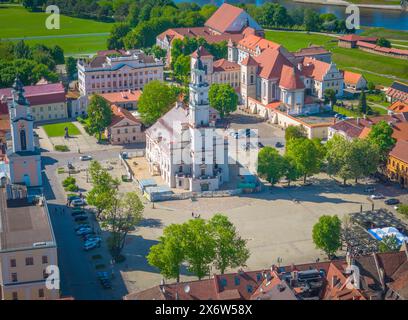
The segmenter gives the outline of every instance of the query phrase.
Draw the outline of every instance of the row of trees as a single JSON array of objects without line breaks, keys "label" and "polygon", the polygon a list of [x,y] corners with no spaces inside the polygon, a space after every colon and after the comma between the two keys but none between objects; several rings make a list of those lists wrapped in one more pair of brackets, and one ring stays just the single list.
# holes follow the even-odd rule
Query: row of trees
[{"label": "row of trees", "polygon": [[340,135],[336,135],[328,141],[326,145],[321,144],[320,139],[309,139],[305,137],[305,133],[302,127],[298,126],[291,126],[286,129],[286,152],[283,156],[274,148],[270,147],[266,147],[260,150],[258,157],[258,174],[273,184],[277,183],[282,177],[286,178],[288,183],[302,177],[305,183],[307,176],[320,172],[322,168],[322,165],[326,165],[327,173],[342,178],[345,185],[348,179],[354,179],[356,182],[360,178],[369,176],[385,165],[388,154],[395,144],[396,140],[392,137],[393,131],[392,127],[385,121],[382,121],[372,126],[368,136],[364,139],[357,139],[349,140]]},{"label": "row of trees", "polygon": [[108,246],[114,259],[119,261],[121,256],[121,252],[124,246],[126,237],[129,231],[133,230],[138,223],[143,219],[142,215],[144,207],[137,194],[133,192],[122,194],[117,191],[120,184],[119,180],[112,177],[106,169],[102,167],[100,163],[96,161],[92,161],[89,168],[89,174],[93,188],[89,192],[87,196],[87,202],[96,208],[96,218],[101,221],[101,226],[110,232],[110,236],[108,240]]},{"label": "row of trees", "polygon": [[150,265],[157,267],[165,278],[174,278],[179,282],[181,269],[184,263],[187,265],[189,271],[201,279],[210,273],[212,265],[223,274],[227,268],[244,267],[250,255],[249,251],[246,246],[247,241],[239,236],[234,225],[229,221],[227,217],[221,214],[215,214],[210,220],[206,221],[202,219],[192,219],[182,224],[172,224],[165,228],[163,234],[159,239],[159,243],[151,247],[147,259]]},{"label": "row of trees", "polygon": [[62,48],[56,45],[52,47],[48,47],[44,45],[38,44],[31,46],[27,45],[23,40],[14,43],[10,41],[0,41],[0,70],[3,70],[0,74],[0,87],[8,87],[12,85],[16,74],[19,74],[21,81],[26,85],[33,84],[43,78],[51,82],[54,82],[58,80],[58,76],[56,72],[56,64],[64,64],[64,53]]},{"label": "row of trees", "polygon": [[326,153],[324,145],[322,145],[319,139],[308,139],[303,128],[298,126],[289,126],[286,130],[285,136],[286,140],[286,153],[282,156],[274,147],[265,147],[261,149],[258,155],[258,174],[273,184],[277,183],[284,176],[287,180],[289,186],[291,181],[297,180],[298,178],[303,177],[303,181],[306,182],[307,177],[320,171]]}]

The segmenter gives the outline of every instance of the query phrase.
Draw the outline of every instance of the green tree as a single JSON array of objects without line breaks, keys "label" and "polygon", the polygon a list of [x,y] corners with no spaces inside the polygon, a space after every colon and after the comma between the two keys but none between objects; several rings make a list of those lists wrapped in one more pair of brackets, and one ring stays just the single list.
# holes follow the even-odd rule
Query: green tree
[{"label": "green tree", "polygon": [[353,139],[346,153],[346,162],[349,164],[351,177],[354,178],[356,183],[358,179],[362,177],[366,177],[376,172],[380,159],[378,149],[376,145],[371,144],[369,140],[365,139]]},{"label": "green tree", "polygon": [[131,30],[131,28],[129,24],[125,23],[118,23],[113,26],[109,36],[107,40],[107,45],[108,49],[122,49],[125,47],[124,43],[124,39],[126,36]]},{"label": "green tree", "polygon": [[347,179],[354,177],[351,171],[349,159],[348,160],[350,145],[351,143],[342,136],[336,134],[333,138],[328,141],[326,145],[327,151],[326,157],[327,163],[327,170],[329,174],[335,175],[340,177],[343,179],[343,183],[345,186]]},{"label": "green tree", "polygon": [[258,166],[257,170],[259,176],[269,181],[272,185],[276,184],[279,180],[285,173],[285,167],[283,158],[275,148],[266,146],[260,150],[258,156]]},{"label": "green tree", "polygon": [[329,259],[332,257],[341,246],[341,222],[337,215],[332,216],[324,215],[319,218],[317,223],[313,226],[312,237],[315,244],[317,248],[323,250],[327,255]]},{"label": "green tree", "polygon": [[51,54],[56,64],[64,64],[65,59],[64,56],[64,52],[62,48],[60,46],[56,45],[51,49]]},{"label": "green tree", "polygon": [[299,172],[293,159],[292,159],[286,155],[283,158],[283,174],[285,177],[288,183],[288,185],[289,187],[291,182],[296,180],[301,177],[301,174]]},{"label": "green tree", "polygon": [[30,59],[31,55],[31,52],[29,46],[25,44],[26,43],[22,40],[19,40],[14,46],[14,55],[16,59]]},{"label": "green tree", "polygon": [[164,49],[163,49],[157,45],[154,45],[151,50],[151,52],[154,56],[155,58],[160,59],[164,59],[166,57],[167,51]]},{"label": "green tree", "polygon": [[210,105],[214,108],[220,113],[220,117],[223,118],[227,115],[227,116],[232,112],[236,110],[238,102],[238,97],[235,91],[231,85],[227,84],[217,84],[215,83],[211,85],[209,92],[209,101]]},{"label": "green tree", "polygon": [[188,270],[196,275],[200,281],[205,276],[209,274],[211,264],[214,260],[216,253],[216,243],[211,232],[203,219],[190,219],[186,224],[184,236],[182,245],[185,249],[185,258],[188,265]]},{"label": "green tree", "polygon": [[176,100],[175,92],[165,83],[157,80],[154,80],[145,85],[143,92],[139,100],[138,105],[138,109],[140,113],[142,121],[145,125],[150,125],[157,121],[160,117],[166,113],[175,102]]},{"label": "green tree", "polygon": [[388,154],[392,149],[396,143],[396,139],[392,137],[393,133],[393,128],[385,121],[383,120],[372,126],[368,136],[368,140],[373,144],[377,146],[380,154],[380,159],[384,164],[386,160],[388,155]]},{"label": "green tree", "polygon": [[362,91],[359,98],[359,108],[360,112],[364,114],[368,114],[369,112],[369,108],[367,104],[365,91],[363,89]]},{"label": "green tree", "polygon": [[140,8],[139,4],[135,2],[130,4],[129,11],[127,18],[127,21],[131,27],[136,27],[139,22]]},{"label": "green tree", "polygon": [[397,252],[399,251],[401,246],[396,236],[395,235],[391,235],[389,236],[385,236],[380,242],[378,247],[379,251],[380,252],[384,253],[385,252]]},{"label": "green tree", "polygon": [[378,39],[376,43],[379,46],[384,47],[391,48],[391,42],[383,37],[382,37]]},{"label": "green tree", "polygon": [[398,207],[397,212],[404,216],[404,217],[408,218],[408,204],[400,204]]},{"label": "green tree", "polygon": [[207,20],[211,17],[211,16],[217,9],[217,7],[215,5],[211,4],[206,4],[200,8],[200,13],[206,21]]},{"label": "green tree", "polygon": [[166,278],[175,278],[179,283],[180,277],[180,271],[182,264],[185,259],[185,250],[183,246],[183,241],[185,233],[185,225],[171,224],[164,229],[163,234],[159,239],[159,243],[151,247],[147,259],[149,264],[159,269],[161,274]]},{"label": "green tree", "polygon": [[71,56],[70,56],[66,58],[65,62],[66,66],[66,70],[67,74],[70,79],[74,79],[77,78],[77,60]]},{"label": "green tree", "polygon": [[246,246],[247,241],[241,238],[238,234],[234,225],[229,221],[227,217],[221,214],[215,214],[208,222],[210,230],[215,241],[215,255],[214,266],[223,274],[228,267],[231,268],[244,267],[250,255],[250,253]]},{"label": "green tree", "polygon": [[324,100],[325,104],[330,103],[331,106],[333,107],[336,103],[337,101],[336,94],[335,90],[331,89],[326,89],[324,92]]},{"label": "green tree", "polygon": [[108,245],[112,255],[115,260],[118,260],[123,249],[128,232],[134,229],[135,227],[143,218],[142,214],[144,207],[136,192],[129,192],[123,195],[116,195],[102,213],[102,217],[101,226],[111,232],[108,241]]},{"label": "green tree", "polygon": [[371,93],[375,91],[375,85],[374,83],[370,81],[369,83],[368,81],[367,88],[369,91]]},{"label": "green tree", "polygon": [[299,173],[303,175],[304,184],[306,182],[307,176],[319,172],[320,170],[323,159],[321,157],[321,153],[314,142],[309,139],[294,139],[287,142],[286,155],[292,159]]},{"label": "green tree", "polygon": [[91,134],[98,134],[98,141],[101,141],[101,136],[104,129],[111,123],[112,117],[112,112],[110,107],[108,103],[105,99],[98,95],[93,94],[90,99],[88,109],[88,129]]},{"label": "green tree", "polygon": [[188,84],[189,80],[190,70],[190,56],[186,56],[182,54],[180,55],[179,55],[174,63],[173,69],[175,78],[185,85]]},{"label": "green tree", "polygon": [[288,141],[292,139],[305,138],[306,138],[306,132],[303,126],[297,126],[289,125],[285,130],[285,140]]},{"label": "green tree", "polygon": [[303,23],[307,31],[319,31],[321,27],[321,23],[320,18],[318,13],[311,9],[305,9],[304,12],[304,21]]}]

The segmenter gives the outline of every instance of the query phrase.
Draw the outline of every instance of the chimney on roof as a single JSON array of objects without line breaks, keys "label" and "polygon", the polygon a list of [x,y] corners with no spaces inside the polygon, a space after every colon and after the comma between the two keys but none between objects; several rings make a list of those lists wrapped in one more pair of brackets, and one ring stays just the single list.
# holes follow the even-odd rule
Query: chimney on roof
[{"label": "chimney on roof", "polygon": [[360,119],[358,116],[356,120],[357,126],[361,125],[360,124]]},{"label": "chimney on roof", "polygon": [[300,71],[302,71],[303,66],[302,63],[298,63],[297,65],[297,69]]}]

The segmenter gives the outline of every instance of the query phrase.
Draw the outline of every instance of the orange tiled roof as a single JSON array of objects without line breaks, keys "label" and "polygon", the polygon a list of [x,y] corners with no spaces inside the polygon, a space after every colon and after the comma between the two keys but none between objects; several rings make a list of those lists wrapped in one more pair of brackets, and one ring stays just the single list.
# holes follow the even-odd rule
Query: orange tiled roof
[{"label": "orange tiled roof", "polygon": [[125,91],[115,92],[98,94],[102,97],[107,101],[112,104],[119,103],[123,103],[135,101],[138,101],[142,93],[140,90],[131,90],[127,91]]},{"label": "orange tiled roof", "polygon": [[344,71],[343,74],[344,78],[344,82],[347,84],[351,84],[356,85],[361,78],[363,77],[361,74],[348,71]]},{"label": "orange tiled roof", "polygon": [[408,103],[405,103],[401,101],[397,101],[388,107],[388,110],[392,111],[396,113],[408,112]]},{"label": "orange tiled roof", "polygon": [[286,89],[292,90],[295,89],[304,89],[305,87],[303,82],[300,78],[297,69],[293,66],[283,65],[282,68],[280,80],[279,85],[280,86]]},{"label": "orange tiled roof", "polygon": [[273,49],[277,49],[282,46],[281,45],[256,35],[248,35],[238,42],[238,45],[252,51],[255,51],[258,46],[261,50],[262,51],[269,48]]},{"label": "orange tiled roof", "polygon": [[210,57],[214,56],[212,54],[208,52],[206,48],[202,46],[201,46],[191,54],[191,57],[196,58],[197,58],[199,52],[200,56],[201,57]]},{"label": "orange tiled roof", "polygon": [[303,61],[303,65],[302,72],[303,75],[314,79],[319,81],[323,81],[324,76],[330,68],[330,64],[313,58],[307,57],[305,57]]},{"label": "orange tiled roof", "polygon": [[240,66],[237,63],[229,61],[225,59],[220,59],[216,61],[215,61],[213,65],[214,72],[215,71],[238,71],[240,70]]},{"label": "orange tiled roof", "polygon": [[342,36],[338,38],[338,39],[342,41],[347,41],[349,42],[354,41],[363,41],[372,42],[376,42],[378,38],[374,37],[367,37],[359,36],[354,34],[350,34],[348,35]]},{"label": "orange tiled roof", "polygon": [[408,141],[399,140],[396,144],[389,154],[389,155],[394,157],[406,163],[408,163]]}]

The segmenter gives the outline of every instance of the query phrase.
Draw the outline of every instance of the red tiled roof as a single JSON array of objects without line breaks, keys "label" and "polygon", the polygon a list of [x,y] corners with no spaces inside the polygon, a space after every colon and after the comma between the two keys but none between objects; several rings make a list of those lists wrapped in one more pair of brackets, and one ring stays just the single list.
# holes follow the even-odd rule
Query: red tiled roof
[{"label": "red tiled roof", "polygon": [[240,66],[237,63],[229,61],[225,59],[218,59],[220,60],[216,60],[213,64],[213,69],[215,72],[224,71],[231,71],[235,70],[238,71],[240,70]]},{"label": "red tiled roof", "polygon": [[279,85],[280,86],[286,89],[292,90],[295,89],[304,89],[305,87],[303,82],[300,78],[297,69],[293,66],[283,65],[282,68]]},{"label": "red tiled roof", "polygon": [[363,41],[358,41],[357,44],[360,47],[367,48],[380,52],[384,53],[395,54],[399,55],[406,56],[408,55],[408,50],[404,49],[390,48],[378,46],[374,44],[365,42]]},{"label": "red tiled roof", "polygon": [[313,58],[308,57],[304,57],[303,63],[302,74],[307,77],[309,77],[319,81],[323,81],[323,78],[329,69],[330,68],[330,64]]},{"label": "red tiled roof", "polygon": [[388,110],[392,111],[396,113],[408,112],[408,103],[405,103],[401,101],[397,101],[388,107]]},{"label": "red tiled roof", "polygon": [[107,93],[98,94],[110,103],[112,104],[129,102],[138,101],[142,93],[141,90],[130,90],[126,91],[115,92]]},{"label": "red tiled roof", "polygon": [[282,69],[284,65],[291,67],[294,65],[278,50],[268,48],[265,50],[258,56],[254,59],[258,62],[260,66],[259,76],[265,79],[280,78],[282,74]]},{"label": "red tiled roof", "polygon": [[248,35],[238,42],[238,46],[245,48],[252,51],[255,51],[258,46],[261,50],[262,51],[269,48],[273,49],[277,49],[281,47],[281,45],[256,35]]},{"label": "red tiled roof", "polygon": [[347,41],[349,42],[354,41],[363,41],[372,42],[376,42],[378,38],[374,37],[367,37],[359,36],[354,34],[350,34],[348,35],[342,36],[338,38],[338,39],[342,41]]},{"label": "red tiled roof", "polygon": [[123,108],[119,107],[114,104],[110,106],[113,114],[111,123],[109,127],[115,126],[118,123],[124,119],[128,119],[128,120],[133,122],[140,123],[140,121],[133,116],[129,111]]},{"label": "red tiled roof", "polygon": [[206,22],[205,25],[206,26],[221,33],[225,32],[228,28],[234,21],[244,10],[242,9],[226,3],[223,3]]},{"label": "red tiled roof", "polygon": [[191,54],[191,57],[196,58],[198,57],[198,52],[200,55],[200,57],[213,57],[213,55],[207,51],[207,49],[203,46],[201,46]]},{"label": "red tiled roof", "polygon": [[394,157],[406,163],[408,163],[408,141],[399,140],[396,144],[389,154],[389,155]]},{"label": "red tiled roof", "polygon": [[[57,83],[29,86],[24,87],[25,92],[24,94],[31,106],[46,104],[64,102],[66,101],[65,93],[65,89],[61,82]],[[11,88],[4,89],[0,89],[0,97],[3,95],[7,96],[10,100],[11,96]]]},{"label": "red tiled roof", "polygon": [[323,54],[330,54],[330,51],[326,50],[324,47],[318,46],[312,46],[305,48],[301,48],[301,49],[293,53],[296,57],[300,57],[316,55]]},{"label": "red tiled roof", "polygon": [[257,66],[258,64],[258,62],[250,55],[249,55],[241,61],[241,64],[244,66]]}]

